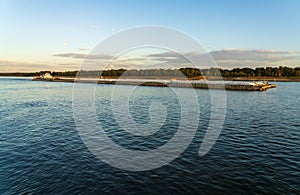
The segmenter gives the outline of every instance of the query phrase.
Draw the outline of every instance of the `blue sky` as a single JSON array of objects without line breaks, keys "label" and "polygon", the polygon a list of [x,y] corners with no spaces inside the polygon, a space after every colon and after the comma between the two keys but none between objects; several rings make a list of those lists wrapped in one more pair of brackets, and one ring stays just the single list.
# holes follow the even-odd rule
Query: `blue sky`
[{"label": "blue sky", "polygon": [[[300,24],[300,0],[267,0],[261,1],[257,0],[247,1],[184,1],[168,0],[160,1],[153,0],[93,1],[79,1],[13,0],[0,0],[0,23],[1,27],[0,36],[0,72],[15,71],[36,71],[44,69],[61,70],[77,68],[82,59],[69,57],[59,57],[59,54],[78,54],[87,53],[104,39],[121,30],[144,25],[160,25],[175,28],[192,36],[211,52],[222,52],[227,55],[226,60],[216,59],[222,66],[231,67],[233,63],[237,66],[255,66],[255,62],[259,65],[281,65],[300,66],[299,54],[300,48]],[[272,56],[278,61],[255,61],[252,56],[247,59],[246,55],[268,55],[266,59]],[[241,61],[235,57],[242,53]],[[234,55],[235,59],[230,60],[230,55]],[[70,64],[65,66],[62,64]]]}]

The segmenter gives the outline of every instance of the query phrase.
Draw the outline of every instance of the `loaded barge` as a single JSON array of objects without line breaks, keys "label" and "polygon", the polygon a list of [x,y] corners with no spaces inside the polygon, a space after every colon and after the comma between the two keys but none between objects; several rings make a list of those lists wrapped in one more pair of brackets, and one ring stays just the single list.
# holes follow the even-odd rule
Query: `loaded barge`
[{"label": "loaded barge", "polygon": [[38,81],[61,82],[66,82],[91,83],[103,84],[124,85],[131,85],[165,87],[176,87],[185,88],[208,89],[218,89],[229,90],[252,91],[265,91],[268,89],[276,87],[276,84],[271,84],[267,82],[248,82],[226,81],[219,81],[197,80],[160,80],[152,79],[154,80],[144,79],[108,79],[86,78],[63,78],[53,77],[49,75],[40,75],[42,76],[33,78],[34,81]]}]

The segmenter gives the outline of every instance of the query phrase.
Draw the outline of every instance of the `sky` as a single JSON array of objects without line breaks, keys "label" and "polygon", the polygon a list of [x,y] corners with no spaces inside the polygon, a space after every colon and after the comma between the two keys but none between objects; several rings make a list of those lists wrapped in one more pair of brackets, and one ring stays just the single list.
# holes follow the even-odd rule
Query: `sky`
[{"label": "sky", "polygon": [[[41,0],[0,0],[0,72],[26,72],[46,70],[58,71],[69,70],[77,70],[88,54],[100,43],[115,34],[129,28],[151,25],[166,26],[183,32],[197,40],[213,58],[218,66],[222,68],[245,67],[278,66],[284,65],[294,67],[300,66],[300,11],[300,0],[247,0],[243,1],[229,0],[190,1],[168,0],[125,0],[97,1],[55,0],[51,1]],[[120,57],[124,67],[131,67],[140,60],[141,67],[154,67],[154,65],[172,63],[180,58],[168,50],[150,49],[146,52],[132,52]],[[160,58],[153,58],[152,54],[161,54]],[[110,53],[104,53],[98,56],[98,63],[100,58]],[[114,68],[119,68],[116,62]]]}]

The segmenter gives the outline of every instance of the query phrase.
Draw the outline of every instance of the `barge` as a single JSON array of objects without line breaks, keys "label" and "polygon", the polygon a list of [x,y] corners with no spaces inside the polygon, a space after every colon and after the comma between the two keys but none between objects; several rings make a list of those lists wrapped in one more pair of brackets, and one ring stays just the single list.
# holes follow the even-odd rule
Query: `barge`
[{"label": "barge", "polygon": [[144,86],[167,87],[176,87],[185,88],[208,89],[218,89],[229,90],[252,91],[265,91],[268,89],[277,87],[276,84],[271,84],[268,82],[248,82],[244,81],[244,82],[238,81],[240,82],[234,81],[220,81],[198,80],[159,80],[155,79],[151,80],[147,79],[106,79],[100,78],[102,79],[92,78],[66,78],[52,77],[50,78],[36,77],[32,79],[35,81],[62,82],[66,82],[91,83],[103,84],[124,85],[134,85]]}]

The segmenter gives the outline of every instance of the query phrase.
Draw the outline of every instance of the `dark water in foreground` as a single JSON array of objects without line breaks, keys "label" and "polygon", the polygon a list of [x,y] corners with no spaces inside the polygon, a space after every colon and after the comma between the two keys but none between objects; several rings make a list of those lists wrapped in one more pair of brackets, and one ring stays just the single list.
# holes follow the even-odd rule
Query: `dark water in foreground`
[{"label": "dark water in foreground", "polygon": [[[226,119],[220,136],[217,142],[209,153],[202,157],[198,157],[198,151],[210,118],[210,98],[208,90],[196,90],[198,97],[201,111],[199,128],[195,137],[190,145],[183,154],[169,164],[154,170],[141,172],[131,172],[122,170],[109,166],[94,156],[83,143],[76,129],[72,109],[72,83],[58,83],[34,82],[30,80],[14,78],[0,78],[0,194],[43,193],[61,193],[65,194],[84,193],[155,193],[159,192],[172,193],[300,193],[300,83],[277,83],[278,88],[263,92],[245,92],[227,91],[227,110]],[[178,125],[178,110],[176,98],[166,88],[144,87],[139,87],[132,96],[130,110],[132,115],[137,122],[145,123],[149,120],[148,107],[153,99],[161,102],[167,106],[168,115],[166,124],[158,134],[161,138],[154,138],[144,142],[140,139],[136,140],[123,133],[113,119],[113,114],[109,109],[109,99],[106,93],[111,92],[112,86],[108,85],[99,85],[95,103],[98,119],[113,140],[127,148],[145,150],[153,149],[165,143],[172,137]],[[125,89],[133,86],[118,86]]]}]

